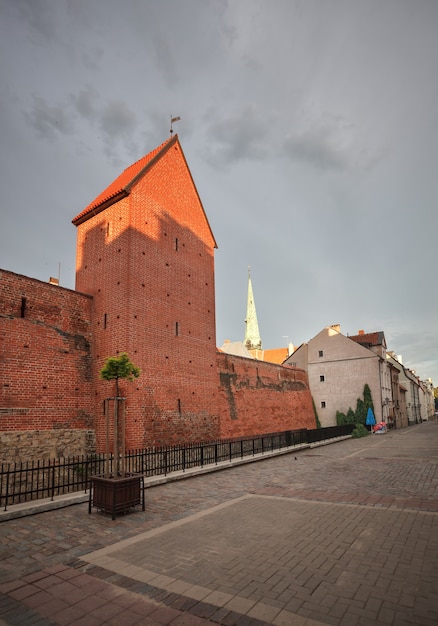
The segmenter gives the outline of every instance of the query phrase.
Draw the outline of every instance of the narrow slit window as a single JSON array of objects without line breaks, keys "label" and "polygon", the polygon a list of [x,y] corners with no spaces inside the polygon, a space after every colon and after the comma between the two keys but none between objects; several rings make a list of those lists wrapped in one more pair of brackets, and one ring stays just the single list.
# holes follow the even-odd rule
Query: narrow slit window
[{"label": "narrow slit window", "polygon": [[177,337],[179,334],[179,322],[176,322],[175,325],[175,333]]},{"label": "narrow slit window", "polygon": [[177,400],[178,408],[178,412],[181,416],[181,400],[179,399]]},{"label": "narrow slit window", "polygon": [[178,238],[175,238],[175,250],[178,251]]},{"label": "narrow slit window", "polygon": [[26,299],[27,298],[23,297],[21,299],[21,305],[20,314],[21,318],[23,318],[25,317],[26,305]]},{"label": "narrow slit window", "polygon": [[104,313],[103,320],[103,328],[106,329],[107,327],[107,313]]}]

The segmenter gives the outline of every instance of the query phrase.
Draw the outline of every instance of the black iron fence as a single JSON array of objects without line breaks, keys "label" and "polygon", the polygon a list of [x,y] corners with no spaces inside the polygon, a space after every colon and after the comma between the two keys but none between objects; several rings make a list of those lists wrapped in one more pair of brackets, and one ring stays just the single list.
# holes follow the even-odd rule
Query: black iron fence
[{"label": "black iron fence", "polygon": [[[262,435],[250,438],[227,439],[210,442],[190,443],[186,444],[130,451],[125,455],[125,471],[129,473],[140,473],[147,477],[165,475],[170,473],[208,465],[212,465],[296,446],[302,444],[307,444],[351,434],[353,425],[339,426],[312,430],[304,429]],[[82,491],[86,492],[89,486],[91,476],[113,471],[114,459],[111,455],[108,461],[104,455],[85,455],[51,460],[1,464],[0,476],[0,507],[7,511],[7,506],[44,498],[54,499],[55,496]]]}]

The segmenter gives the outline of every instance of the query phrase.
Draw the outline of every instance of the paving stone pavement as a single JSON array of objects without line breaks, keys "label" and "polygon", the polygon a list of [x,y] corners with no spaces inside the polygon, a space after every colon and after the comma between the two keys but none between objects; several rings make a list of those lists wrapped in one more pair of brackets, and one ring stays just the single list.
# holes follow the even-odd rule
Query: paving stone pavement
[{"label": "paving stone pavement", "polygon": [[30,625],[105,624],[183,625],[220,624],[224,626],[271,625],[315,626],[323,624],[349,625],[438,625],[438,424],[429,422],[386,434],[347,440],[153,487],[146,490],[146,508],[116,518],[94,511],[90,516],[85,503],[0,523],[0,624]]}]

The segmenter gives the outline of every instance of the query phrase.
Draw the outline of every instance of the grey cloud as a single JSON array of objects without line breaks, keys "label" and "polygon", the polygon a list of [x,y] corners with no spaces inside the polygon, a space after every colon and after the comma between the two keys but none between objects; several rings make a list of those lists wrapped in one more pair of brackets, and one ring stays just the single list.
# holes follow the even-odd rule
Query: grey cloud
[{"label": "grey cloud", "polygon": [[91,47],[85,50],[82,55],[82,60],[86,68],[92,70],[98,70],[104,58],[104,50],[100,47]]},{"label": "grey cloud", "polygon": [[104,133],[113,138],[117,138],[129,135],[131,131],[133,131],[137,123],[137,119],[135,113],[131,111],[125,102],[118,100],[120,101],[113,101],[108,103],[102,113],[100,125]]},{"label": "grey cloud", "polygon": [[98,115],[97,105],[99,96],[98,92],[92,86],[87,86],[78,93],[73,95],[72,98],[73,104],[79,114],[85,119],[92,122],[95,121]]},{"label": "grey cloud", "polygon": [[163,77],[166,84],[171,87],[177,80],[177,76],[174,59],[167,41],[161,37],[153,37],[153,44],[157,63],[157,67]]},{"label": "grey cloud", "polygon": [[130,140],[137,125],[137,116],[123,100],[113,100],[104,105],[101,104],[99,94],[95,88],[88,85],[77,93],[71,96],[71,101],[76,111],[81,118],[98,127],[100,132],[100,137],[104,137],[113,142],[118,139]]},{"label": "grey cloud", "polygon": [[384,151],[382,146],[378,145],[376,138],[365,137],[365,132],[341,116],[327,113],[319,113],[311,108],[298,116],[294,123],[291,131],[286,137],[282,144],[281,153],[287,158],[309,164],[318,169],[325,170],[337,170],[368,169],[374,166],[381,158]]},{"label": "grey cloud", "polygon": [[15,0],[6,4],[6,8],[12,11],[20,21],[24,21],[28,22],[31,29],[32,34],[36,40],[44,44],[49,40],[53,40],[56,35],[56,30],[57,6],[50,0]]},{"label": "grey cloud", "polygon": [[336,141],[327,131],[321,130],[320,131],[309,129],[309,130],[295,133],[286,138],[283,144],[282,150],[284,155],[294,160],[307,162],[320,169],[342,169],[348,166],[348,155],[341,145],[336,145]]},{"label": "grey cloud", "polygon": [[42,97],[34,95],[31,110],[24,114],[30,126],[34,128],[38,136],[51,140],[55,138],[58,134],[64,135],[71,134],[73,130],[73,122],[66,106],[59,104],[50,106]]},{"label": "grey cloud", "polygon": [[124,101],[110,101],[103,110],[99,112],[99,139],[103,145],[103,150],[112,164],[119,167],[126,163],[124,159],[137,159],[140,157],[136,131],[138,126],[137,116],[128,106]]},{"label": "grey cloud", "polygon": [[87,86],[76,94],[71,95],[68,103],[64,104],[60,103],[50,106],[41,96],[34,96],[31,109],[25,113],[26,120],[35,131],[39,137],[52,141],[59,134],[65,135],[73,133],[80,119],[86,121],[95,131],[97,139],[102,142],[104,151],[112,162],[118,163],[123,162],[124,154],[138,158],[138,148],[135,138],[135,131],[138,124],[136,115],[125,102],[118,100],[110,101],[103,107],[98,93],[93,87]]},{"label": "grey cloud", "polygon": [[[211,123],[207,130],[208,146],[206,157],[214,166],[247,159],[252,160],[263,159],[267,154],[264,138],[266,134],[267,121],[263,120],[254,107],[248,106],[233,115]],[[210,111],[208,118],[214,116]]]}]

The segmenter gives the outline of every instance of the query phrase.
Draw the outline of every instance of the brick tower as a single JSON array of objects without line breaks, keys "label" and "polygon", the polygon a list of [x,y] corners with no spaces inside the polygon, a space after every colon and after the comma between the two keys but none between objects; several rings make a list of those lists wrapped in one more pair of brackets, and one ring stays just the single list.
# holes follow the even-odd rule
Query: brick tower
[{"label": "brick tower", "polygon": [[214,250],[217,246],[176,134],[128,168],[73,220],[77,230],[76,290],[93,296],[93,316],[96,437],[98,450],[104,447],[104,430],[103,399],[115,394],[110,382],[98,379],[105,358],[125,351],[141,370],[140,379],[122,384],[122,395],[126,396],[127,449],[164,443],[208,439],[219,436],[217,409],[218,385],[216,362],[214,262]]}]

